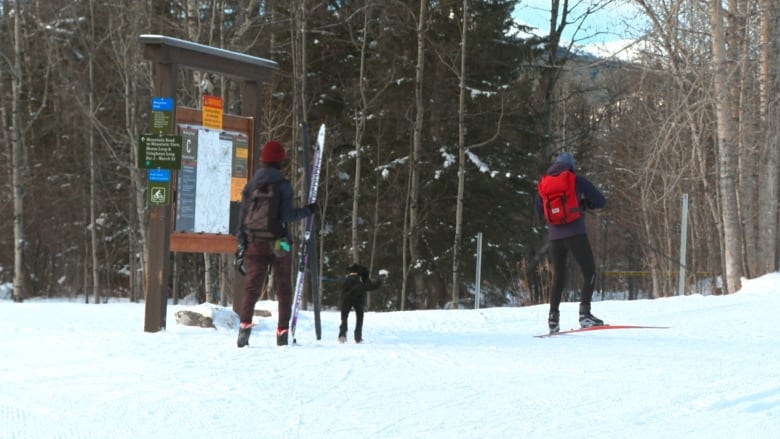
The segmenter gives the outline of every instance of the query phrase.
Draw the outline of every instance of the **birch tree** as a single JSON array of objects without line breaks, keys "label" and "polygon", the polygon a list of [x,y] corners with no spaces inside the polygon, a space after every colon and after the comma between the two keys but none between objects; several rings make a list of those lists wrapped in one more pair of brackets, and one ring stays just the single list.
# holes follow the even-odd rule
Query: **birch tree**
[{"label": "birch tree", "polygon": [[458,181],[456,200],[455,229],[453,246],[452,269],[452,294],[451,301],[454,306],[459,305],[459,282],[460,250],[462,239],[463,206],[465,187],[466,162],[465,157],[465,126],[466,66],[468,17],[469,15],[468,0],[463,1],[460,61],[459,88],[458,119],[458,171],[457,175]]},{"label": "birch tree", "polygon": [[23,48],[22,39],[22,32],[24,13],[22,2],[16,2],[13,18],[13,59],[11,85],[11,128],[10,133],[12,157],[13,214],[14,236],[14,260],[13,301],[22,303],[26,294],[26,282],[27,272],[25,264],[26,247],[24,206],[25,186],[28,182],[29,171],[28,167],[22,114],[23,110],[22,91],[24,73],[22,53]]},{"label": "birch tree", "polygon": [[120,12],[108,16],[109,28],[114,30],[108,43],[111,47],[110,61],[114,64],[122,96],[122,125],[116,129],[120,141],[126,144],[130,155],[126,159],[129,164],[128,168],[130,189],[128,219],[128,251],[129,283],[130,299],[134,301],[142,296],[145,289],[143,271],[148,251],[148,241],[147,237],[148,221],[146,210],[144,170],[139,168],[137,161],[140,128],[141,124],[139,103],[141,98],[141,91],[147,87],[152,90],[151,66],[145,63],[141,51],[143,46],[138,43],[138,36],[150,27],[150,15],[147,3],[126,0],[121,4],[116,4]]},{"label": "birch tree", "polygon": [[778,269],[777,245],[778,236],[778,166],[780,159],[780,107],[777,97],[780,92],[780,72],[776,61],[780,58],[780,14],[776,0],[761,0],[759,4],[761,21],[760,32],[760,112],[765,140],[759,163],[760,168],[759,179],[758,204],[761,208],[758,213],[758,239],[757,243],[758,253],[757,261],[760,265],[758,274],[768,273]]},{"label": "birch tree", "polygon": [[733,293],[740,289],[742,276],[740,227],[737,206],[737,156],[734,121],[732,117],[729,89],[730,72],[727,56],[727,43],[723,21],[723,13],[720,0],[711,0],[710,6],[712,39],[714,101],[717,123],[718,183],[723,229],[724,284],[726,293]]},{"label": "birch tree", "polygon": [[[409,185],[407,209],[404,232],[405,239],[404,243],[405,251],[408,245],[409,260],[404,262],[402,285],[401,310],[405,309],[406,303],[409,274],[413,274],[415,290],[418,295],[423,293],[424,287],[423,277],[417,266],[421,259],[420,251],[419,232],[420,173],[419,162],[421,157],[422,141],[425,110],[423,91],[426,40],[425,36],[427,17],[427,0],[420,0],[416,31],[417,41],[417,52],[414,84],[415,88],[413,134],[411,145],[411,159],[409,163]],[[403,257],[406,258],[406,250]]]},{"label": "birch tree", "polygon": [[368,105],[366,91],[366,85],[364,79],[366,75],[366,63],[369,23],[372,10],[370,3],[362,10],[363,14],[363,19],[362,30],[358,39],[360,44],[359,49],[360,58],[359,63],[358,86],[359,95],[358,106],[356,110],[354,127],[355,151],[354,192],[352,202],[351,248],[352,258],[355,262],[360,261],[360,243],[358,235],[359,223],[359,213],[361,185],[361,169],[363,142],[367,119]]},{"label": "birch tree", "polygon": [[100,262],[98,257],[99,247],[98,239],[97,204],[98,166],[95,133],[95,122],[97,118],[95,100],[95,80],[94,67],[96,54],[95,13],[94,0],[89,0],[88,5],[89,11],[88,38],[86,46],[88,50],[87,59],[88,66],[87,91],[87,137],[89,161],[89,185],[90,189],[89,210],[90,232],[90,246],[92,266],[92,290],[94,303],[100,303]]}]

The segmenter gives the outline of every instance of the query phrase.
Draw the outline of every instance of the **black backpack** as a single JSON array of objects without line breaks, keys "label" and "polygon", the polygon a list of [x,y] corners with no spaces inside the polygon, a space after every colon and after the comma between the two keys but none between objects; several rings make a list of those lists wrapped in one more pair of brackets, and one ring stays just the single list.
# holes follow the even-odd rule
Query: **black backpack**
[{"label": "black backpack", "polygon": [[245,213],[242,225],[244,231],[250,240],[263,239],[276,239],[284,236],[286,231],[280,218],[279,210],[281,201],[277,184],[271,183],[267,183],[256,186],[251,192],[246,205],[247,212]]}]

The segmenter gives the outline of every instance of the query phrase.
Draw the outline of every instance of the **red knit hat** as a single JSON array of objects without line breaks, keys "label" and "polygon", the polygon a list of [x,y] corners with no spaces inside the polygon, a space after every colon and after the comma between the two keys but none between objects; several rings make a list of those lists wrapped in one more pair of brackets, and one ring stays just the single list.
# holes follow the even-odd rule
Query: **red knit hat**
[{"label": "red knit hat", "polygon": [[261,155],[261,160],[266,163],[274,163],[283,161],[285,158],[285,150],[283,145],[279,142],[272,140],[264,144]]}]

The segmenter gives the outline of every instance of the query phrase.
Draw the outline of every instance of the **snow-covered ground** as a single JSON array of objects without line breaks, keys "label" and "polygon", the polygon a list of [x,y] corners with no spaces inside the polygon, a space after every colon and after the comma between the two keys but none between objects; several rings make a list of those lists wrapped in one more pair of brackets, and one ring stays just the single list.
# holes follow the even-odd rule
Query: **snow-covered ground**
[{"label": "snow-covered ground", "polygon": [[[236,349],[232,315],[217,307],[216,330],[176,325],[174,313],[190,306],[169,306],[168,331],[143,333],[144,305],[128,303],[93,305],[57,300],[0,301],[0,438],[460,438],[780,438],[780,331],[776,330],[780,308],[780,273],[745,282],[741,292],[727,296],[689,296],[654,300],[596,302],[592,312],[612,324],[670,325],[670,329],[612,330],[539,339],[531,336],[545,331],[548,306],[381,313],[367,313],[362,345],[336,343],[338,315],[331,311],[322,314],[323,339],[315,340],[312,312],[301,312],[296,346],[275,347],[275,317],[259,319],[248,348]],[[565,303],[562,308],[562,328],[576,326],[577,303]],[[275,303],[263,302],[257,306],[275,311]]]}]

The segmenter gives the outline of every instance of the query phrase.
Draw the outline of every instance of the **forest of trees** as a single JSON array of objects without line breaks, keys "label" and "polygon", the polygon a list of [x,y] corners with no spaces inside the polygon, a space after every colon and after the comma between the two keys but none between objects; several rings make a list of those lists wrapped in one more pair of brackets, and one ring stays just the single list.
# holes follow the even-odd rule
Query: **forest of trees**
[{"label": "forest of trees", "polygon": [[[601,0],[588,3],[551,0],[550,26],[534,37],[517,23],[525,5],[521,0],[80,0],[0,1],[0,283],[13,283],[15,301],[37,296],[80,296],[97,303],[111,297],[142,299],[146,224],[145,173],[136,167],[138,138],[148,130],[153,71],[138,40],[141,34],[159,34],[273,60],[280,66],[266,87],[259,142],[275,139],[287,145],[290,159],[284,170],[294,183],[302,206],[301,122],[328,127],[318,218],[319,256],[323,306],[335,306],[344,268],[355,262],[391,272],[388,284],[371,295],[370,310],[400,310],[474,305],[476,234],[483,233],[481,287],[485,306],[543,304],[549,279],[543,222],[533,217],[532,203],[537,180],[557,151],[573,151],[578,169],[606,194],[608,207],[587,219],[603,291],[628,291],[631,298],[677,295],[683,194],[689,194],[686,292],[734,293],[741,280],[778,269],[778,202],[780,11],[775,0]],[[577,43],[589,36],[577,31],[571,41],[562,38],[564,32],[583,28],[594,11],[613,7],[630,2],[637,10],[632,61],[605,59],[575,51]],[[231,255],[176,253],[171,293],[176,298],[192,293],[212,302],[234,274]],[[241,114],[240,86],[235,81],[205,72],[181,70],[175,104],[198,109],[204,93],[223,97],[226,114]],[[569,283],[574,293],[580,281],[573,265]]]}]

